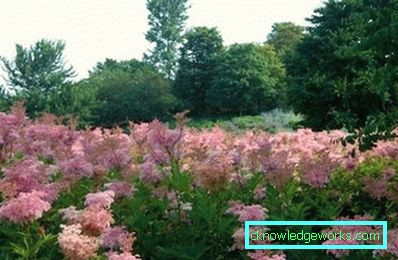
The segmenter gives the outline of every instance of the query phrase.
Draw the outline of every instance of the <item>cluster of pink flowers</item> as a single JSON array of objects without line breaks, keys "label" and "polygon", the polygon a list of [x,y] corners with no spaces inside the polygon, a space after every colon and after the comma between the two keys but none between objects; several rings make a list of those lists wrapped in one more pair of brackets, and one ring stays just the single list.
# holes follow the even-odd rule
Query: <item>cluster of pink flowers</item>
[{"label": "cluster of pink flowers", "polygon": [[398,258],[398,229],[391,229],[393,230],[388,230],[388,239],[387,237],[388,242],[387,249],[385,250],[374,250],[373,254],[376,256],[377,255],[384,257],[386,257],[390,256],[394,258]]},{"label": "cluster of pink flowers", "polygon": [[54,171],[53,167],[43,164],[33,159],[24,159],[26,160],[17,161],[8,167],[4,169],[3,177],[0,181],[0,191],[6,199],[0,204],[0,216],[16,223],[26,223],[37,219],[41,217],[43,212],[48,211],[51,207],[51,202],[57,198],[62,188],[62,183],[57,183],[51,182],[51,177]]},{"label": "cluster of pink flowers", "polygon": [[19,137],[18,133],[23,126],[27,123],[27,119],[25,115],[25,111],[21,104],[18,104],[12,108],[12,114],[7,114],[0,112],[0,161],[8,159],[12,156],[14,149],[15,144]]},{"label": "cluster of pink flowers", "polygon": [[[331,232],[339,234],[350,234],[352,239],[350,240],[345,237],[341,237],[337,236],[336,239],[326,241],[322,244],[347,244],[352,245],[368,243],[376,243],[381,241],[362,240],[358,240],[354,239],[357,234],[363,233],[372,234],[379,233],[381,239],[382,233],[380,227],[372,226],[334,226],[324,231],[327,232]],[[327,250],[327,253],[332,254],[336,257],[340,258],[347,255],[352,251],[348,250]],[[348,217],[339,217],[338,220],[373,220],[373,217],[366,215],[363,216],[357,215],[352,218]]]},{"label": "cluster of pink flowers", "polygon": [[25,194],[24,192],[19,193],[18,197],[7,200],[0,208],[0,218],[5,218],[15,223],[26,223],[40,218],[44,212],[48,211],[51,207],[50,203],[44,199],[46,195],[44,192],[37,191],[33,191]]},{"label": "cluster of pink flowers", "polygon": [[372,198],[379,200],[386,197],[390,197],[390,194],[388,190],[388,182],[392,179],[395,174],[395,170],[392,168],[386,168],[382,174],[381,178],[373,178],[369,176],[364,176],[363,179],[364,187],[364,191],[369,193]]},{"label": "cluster of pink flowers", "polygon": [[282,252],[278,252],[277,254],[273,254],[272,252],[265,250],[256,250],[255,252],[249,253],[248,254],[249,258],[253,260],[284,260],[286,259],[286,255]]},{"label": "cluster of pink flowers", "polygon": [[0,181],[0,191],[7,197],[12,197],[17,196],[21,192],[30,192],[34,190],[41,190],[45,184],[49,183],[50,178],[52,169],[36,160],[30,159],[25,159],[27,160],[18,161],[6,168],[4,168],[4,177]]},{"label": "cluster of pink flowers", "polygon": [[[247,172],[263,172],[273,185],[282,185],[298,171],[301,180],[311,186],[320,187],[327,185],[333,167],[341,166],[353,169],[362,156],[358,151],[354,157],[349,155],[358,150],[355,145],[342,146],[338,141],[346,135],[343,131],[319,132],[303,129],[293,133],[280,133],[273,135],[249,131],[241,135],[230,134],[217,127],[210,130],[199,130],[184,128],[179,123],[176,129],[169,129],[167,125],[155,120],[151,123],[131,124],[131,135],[125,135],[121,129],[104,130],[100,129],[75,131],[73,125],[63,126],[56,117],[48,115],[34,122],[29,122],[21,109],[15,108],[10,115],[0,114],[0,120],[5,122],[0,128],[0,142],[9,146],[9,155],[21,150],[29,158],[43,157],[52,160],[66,179],[70,180],[93,176],[99,181],[107,171],[116,168],[127,174],[137,174],[147,183],[158,183],[167,173],[166,168],[177,161],[181,171],[185,171],[195,174],[195,184],[215,188],[232,181],[243,185],[251,177]],[[393,156],[393,151],[388,150],[389,142],[379,143],[373,153]],[[320,163],[326,160],[329,163]]]},{"label": "cluster of pink flowers", "polygon": [[100,236],[101,241],[101,245],[105,248],[111,249],[113,250],[120,249],[124,252],[131,252],[132,248],[132,246],[136,238],[135,239],[134,233],[130,233],[126,231],[125,227],[117,226],[109,228]]},{"label": "cluster of pink flowers", "polygon": [[135,189],[133,185],[129,184],[128,182],[122,181],[117,181],[109,183],[108,183],[104,185],[105,188],[109,191],[110,191],[114,192],[115,198],[129,197],[130,196],[134,193]]},{"label": "cluster of pink flowers", "polygon": [[40,156],[49,159],[56,160],[63,157],[68,151],[73,143],[75,142],[79,135],[79,133],[71,128],[58,123],[57,118],[50,115],[46,115],[39,120],[27,126],[19,131],[19,141],[17,144],[16,148],[21,151],[27,156],[35,157]]},{"label": "cluster of pink flowers", "polygon": [[62,232],[58,234],[58,241],[63,253],[67,257],[71,259],[84,260],[97,256],[97,252],[100,246],[99,240],[95,237],[89,236],[82,233],[82,229],[80,224],[75,224],[71,225],[61,225]]},{"label": "cluster of pink flowers", "polygon": [[[27,119],[21,106],[15,106],[10,114],[0,113],[0,162],[1,168],[0,191],[4,199],[0,205],[0,218],[19,224],[25,224],[38,219],[51,208],[51,204],[65,190],[82,178],[93,178],[98,192],[86,194],[84,210],[73,206],[59,211],[67,223],[58,237],[61,248],[66,256],[73,259],[85,259],[95,257],[100,247],[108,251],[107,256],[111,259],[140,259],[132,251],[135,234],[120,226],[115,226],[111,210],[112,203],[134,194],[135,189],[131,182],[136,177],[153,188],[153,196],[169,200],[168,213],[180,212],[184,221],[190,223],[186,213],[193,207],[190,203],[183,203],[179,193],[160,184],[176,167],[181,173],[193,175],[193,188],[198,186],[207,188],[211,193],[229,185],[244,187],[251,179],[254,173],[260,173],[263,178],[258,186],[254,188],[252,196],[258,205],[244,205],[239,202],[232,202],[227,212],[236,216],[240,223],[249,220],[263,220],[268,218],[267,209],[260,205],[266,198],[265,182],[280,189],[288,181],[292,179],[308,187],[320,189],[328,186],[334,171],[338,168],[354,171],[360,162],[375,157],[383,157],[398,160],[398,138],[390,141],[380,141],[374,149],[365,153],[360,153],[356,144],[342,145],[340,141],[347,134],[341,131],[315,132],[309,129],[302,129],[292,133],[280,133],[272,135],[264,132],[248,131],[242,134],[233,134],[216,127],[209,130],[185,129],[179,120],[174,130],[157,120],[150,123],[131,124],[131,134],[127,135],[119,128],[108,130],[100,129],[77,131],[72,124],[64,125],[55,116],[47,115],[35,121]],[[398,190],[391,184],[396,181],[394,168],[387,167],[378,175],[365,176],[358,179],[364,190],[372,199],[380,201],[384,198],[398,201]],[[398,233],[395,228],[388,233],[390,246],[386,252],[374,251],[376,255],[398,257],[397,243]],[[247,254],[251,259],[285,259],[283,252],[274,254],[268,251],[257,251]],[[243,226],[233,234],[234,244],[231,250],[243,250]],[[349,254],[350,250],[331,250],[327,252],[341,258]],[[362,227],[345,227],[346,232],[363,232]],[[354,219],[370,219],[370,216],[355,216]],[[343,241],[326,241],[326,245]]]},{"label": "cluster of pink flowers", "polygon": [[[250,205],[246,206],[238,201],[230,201],[228,209],[226,213],[234,215],[238,217],[238,221],[242,223],[242,225],[245,221],[262,220],[266,220],[268,217],[267,212],[269,211],[260,205]],[[257,260],[280,259],[284,259],[285,255],[283,253],[272,255],[271,251],[265,250],[260,250],[262,251],[250,252],[247,255],[252,259]],[[244,234],[244,229],[245,228],[241,227],[235,231],[232,237],[234,239],[234,243],[230,250],[244,250],[245,235]],[[261,232],[265,232],[269,229],[265,227],[251,227],[250,232],[258,231]],[[255,241],[253,242],[259,244],[264,243],[268,243],[271,241]]]},{"label": "cluster of pink flowers", "polygon": [[[140,259],[138,255],[132,255],[132,247],[136,238],[134,233],[130,233],[123,227],[116,226],[110,227],[114,222],[110,208],[114,201],[115,193],[110,190],[100,192],[86,194],[85,207],[83,210],[78,210],[73,206],[59,211],[63,215],[63,219],[67,221],[67,225],[62,227],[64,231],[59,234],[58,239],[62,250],[65,256],[75,259],[86,259],[90,256],[96,256],[98,250],[101,245],[104,249],[120,250],[124,253],[120,255],[115,251],[110,251],[107,257],[115,259]],[[79,241],[86,242],[77,247]],[[80,248],[86,246],[88,248]]]},{"label": "cluster of pink flowers", "polygon": [[242,223],[249,220],[264,220],[268,218],[267,214],[268,210],[264,208],[260,205],[250,205],[246,206],[237,201],[231,201],[230,203],[230,207],[227,211],[227,214],[228,213],[238,216],[238,220]]}]

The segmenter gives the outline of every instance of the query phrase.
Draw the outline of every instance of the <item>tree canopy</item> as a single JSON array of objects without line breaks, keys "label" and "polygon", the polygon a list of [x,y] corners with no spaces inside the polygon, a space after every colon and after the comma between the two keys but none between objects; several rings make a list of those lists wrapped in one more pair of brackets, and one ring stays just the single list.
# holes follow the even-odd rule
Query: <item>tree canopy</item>
[{"label": "tree canopy", "polygon": [[8,74],[6,80],[10,90],[15,94],[14,99],[21,99],[25,100],[28,113],[32,116],[44,111],[49,112],[55,112],[54,106],[59,104],[54,104],[52,98],[57,95],[62,95],[64,88],[71,84],[71,78],[75,75],[72,67],[67,67],[64,62],[63,53],[65,45],[62,41],[53,41],[44,39],[37,42],[28,49],[18,44],[16,46],[16,55],[13,60],[9,60],[3,57],[1,59],[4,71]]},{"label": "tree canopy", "polygon": [[207,111],[206,94],[215,75],[214,68],[216,65],[216,59],[223,47],[222,37],[216,28],[196,27],[187,32],[184,37],[185,39],[184,43],[181,49],[181,57],[179,60],[179,68],[173,88],[173,92],[182,102],[183,109],[190,109],[193,114],[200,114]]},{"label": "tree canopy", "polygon": [[109,59],[103,63],[99,63],[91,74],[89,79],[81,83],[83,89],[92,89],[95,96],[96,103],[95,114],[96,112],[95,124],[105,126],[125,125],[129,121],[149,121],[156,118],[163,119],[169,116],[175,104],[175,99],[171,92],[171,88],[170,81],[165,78],[150,66],[146,63],[135,60],[117,62]]},{"label": "tree canopy", "polygon": [[185,23],[188,17],[186,13],[188,8],[187,1],[189,0],[147,0],[147,8],[149,12],[148,19],[150,28],[146,34],[146,38],[149,42],[154,44],[153,49],[149,51],[149,53],[145,55],[144,59],[148,61],[167,77],[172,79],[175,75],[178,57],[178,46],[181,42]]},{"label": "tree canopy", "polygon": [[351,132],[355,132],[364,138],[363,142],[368,144],[379,138],[389,136],[397,123],[398,113],[398,60],[397,56],[398,42],[398,0],[368,0],[352,1],[348,0],[338,1],[333,1],[328,2],[309,19],[313,25],[299,46],[296,55],[288,67],[293,79],[289,89],[290,99],[296,111],[305,115],[307,125],[316,129],[329,129],[345,127]]},{"label": "tree canopy", "polygon": [[267,39],[267,43],[273,45],[283,60],[285,60],[291,56],[294,49],[301,41],[303,37],[304,31],[304,27],[295,24],[291,22],[284,22],[278,23],[273,24],[271,33],[268,34]]},{"label": "tree canopy", "polygon": [[227,48],[227,50],[220,54],[217,60],[217,64],[214,69],[216,75],[207,94],[206,98],[211,110],[218,113],[237,114],[252,114],[262,112],[274,108],[278,100],[278,90],[284,77],[285,73],[283,65],[273,47],[269,45],[241,44],[233,44]]}]

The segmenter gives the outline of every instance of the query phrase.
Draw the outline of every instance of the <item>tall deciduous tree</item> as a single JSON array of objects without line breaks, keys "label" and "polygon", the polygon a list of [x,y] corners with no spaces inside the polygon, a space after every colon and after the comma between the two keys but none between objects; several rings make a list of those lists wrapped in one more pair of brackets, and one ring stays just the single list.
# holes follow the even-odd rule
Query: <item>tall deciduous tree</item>
[{"label": "tall deciduous tree", "polygon": [[158,70],[169,78],[173,78],[175,75],[178,56],[178,45],[182,40],[182,36],[185,25],[185,22],[188,17],[186,13],[188,8],[187,1],[189,0],[147,0],[147,8],[150,12],[148,17],[150,29],[146,34],[146,39],[155,45],[149,53],[144,56],[144,59],[148,61],[155,66]]},{"label": "tall deciduous tree", "polygon": [[192,29],[185,34],[185,40],[181,50],[181,57],[179,61],[179,68],[173,88],[174,95],[180,99],[185,109],[189,109],[194,114],[198,114],[206,112],[207,106],[205,102],[206,94],[215,75],[214,70],[216,63],[216,59],[222,49],[222,37],[216,28],[197,27]]},{"label": "tall deciduous tree", "polygon": [[40,40],[29,48],[25,48],[17,43],[16,48],[16,57],[10,61],[3,57],[1,59],[4,71],[7,73],[7,83],[12,91],[16,94],[16,98],[26,100],[27,112],[32,116],[43,111],[51,112],[51,97],[60,93],[64,87],[70,83],[70,79],[75,75],[72,67],[67,67],[64,62],[63,53],[65,47],[64,43],[60,41]]},{"label": "tall deciduous tree", "polygon": [[397,125],[398,109],[398,0],[363,0],[355,1],[345,0],[341,1],[331,0],[324,7],[317,10],[310,20],[313,25],[298,48],[297,54],[294,61],[289,64],[289,71],[294,79],[289,89],[290,99],[296,111],[305,115],[307,125],[316,129],[325,129],[344,127],[358,136],[366,148],[370,144],[377,139],[389,136],[393,128]]}]

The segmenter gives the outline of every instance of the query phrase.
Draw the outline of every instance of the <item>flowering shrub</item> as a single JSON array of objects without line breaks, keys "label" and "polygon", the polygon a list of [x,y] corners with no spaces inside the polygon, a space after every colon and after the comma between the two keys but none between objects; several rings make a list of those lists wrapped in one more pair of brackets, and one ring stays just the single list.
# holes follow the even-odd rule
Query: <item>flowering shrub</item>
[{"label": "flowering shrub", "polygon": [[[315,259],[348,259],[391,258],[398,257],[397,245],[398,215],[397,139],[378,143],[372,151],[360,152],[355,144],[342,145],[340,141],[345,135],[343,131],[314,132],[309,129],[274,134],[248,131],[241,134],[233,134],[216,127],[204,131],[185,127],[184,114],[176,114],[177,126],[173,129],[158,121],[139,124],[130,123],[129,135],[118,129],[98,129],[78,131],[71,125],[62,125],[57,118],[47,115],[36,121],[29,120],[24,114],[22,107],[15,107],[10,114],[0,113],[0,259],[94,259],[189,259],[193,258],[220,259],[303,259],[311,256]],[[277,251],[273,250],[244,251],[244,220],[337,220],[360,219],[389,220],[389,250],[360,251],[356,250]],[[341,243],[358,243],[354,241],[322,241],[326,244]],[[278,231],[278,227],[263,227],[267,230]],[[347,227],[346,232],[357,232]]]}]

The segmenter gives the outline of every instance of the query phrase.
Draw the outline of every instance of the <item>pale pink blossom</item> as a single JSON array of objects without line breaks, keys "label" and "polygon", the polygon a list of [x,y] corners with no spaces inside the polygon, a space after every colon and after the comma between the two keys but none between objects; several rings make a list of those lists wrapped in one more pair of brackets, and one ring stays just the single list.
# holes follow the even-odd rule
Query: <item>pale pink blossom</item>
[{"label": "pale pink blossom", "polygon": [[248,253],[249,258],[253,260],[284,260],[286,259],[286,255],[282,252],[278,252],[277,254],[273,254],[271,251],[267,250],[256,250],[253,252]]},{"label": "pale pink blossom", "polygon": [[80,223],[82,227],[84,232],[91,235],[97,236],[101,234],[107,229],[114,223],[114,220],[111,213],[105,209],[101,208],[94,207],[90,207],[85,209],[84,209],[81,215],[79,222]]},{"label": "pale pink blossom", "polygon": [[103,192],[90,193],[85,196],[85,205],[88,207],[97,207],[102,208],[109,209],[111,205],[114,201],[114,197],[115,195],[114,191],[110,190],[107,190]]},{"label": "pale pink blossom", "polygon": [[108,183],[104,185],[105,188],[110,191],[113,191],[115,195],[115,198],[128,197],[132,195],[132,194],[135,190],[134,186],[126,182],[122,181],[116,181],[114,182]]},{"label": "pale pink blossom", "polygon": [[129,233],[126,229],[125,227],[120,226],[116,226],[106,229],[105,231],[101,236],[100,238],[102,247],[112,249],[112,250],[119,249],[126,253],[131,252],[133,244],[136,238],[134,233]]},{"label": "pale pink blossom", "polygon": [[256,200],[263,200],[266,196],[266,191],[265,187],[261,186],[262,185],[257,185],[254,191],[252,192],[254,193],[253,198]]},{"label": "pale pink blossom", "polygon": [[0,208],[0,217],[5,218],[15,223],[26,223],[41,218],[43,213],[44,212],[48,211],[51,207],[50,203],[43,199],[47,195],[43,192],[37,191],[33,191],[28,193],[20,193],[17,198],[13,198],[4,202]]},{"label": "pale pink blossom", "polygon": [[99,240],[95,237],[90,236],[82,234],[82,230],[80,224],[74,225],[61,225],[62,232],[58,234],[58,241],[61,249],[64,255],[70,259],[82,260],[86,260],[92,257],[96,257],[100,245]]},{"label": "pale pink blossom", "polygon": [[390,229],[392,230],[388,230],[388,235],[387,242],[388,240],[388,245],[386,250],[374,250],[373,254],[376,256],[377,255],[384,257],[391,256],[389,257],[393,257],[390,259],[398,258],[398,229]]},{"label": "pale pink blossom", "polygon": [[120,253],[120,254],[116,252],[109,252],[105,255],[107,255],[109,260],[141,260],[140,256],[138,254],[134,255],[133,255],[130,253]]}]

